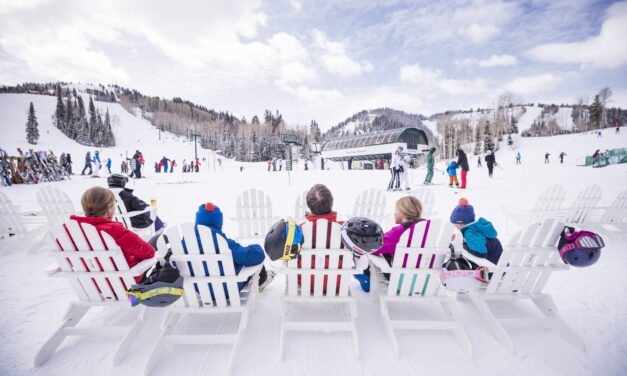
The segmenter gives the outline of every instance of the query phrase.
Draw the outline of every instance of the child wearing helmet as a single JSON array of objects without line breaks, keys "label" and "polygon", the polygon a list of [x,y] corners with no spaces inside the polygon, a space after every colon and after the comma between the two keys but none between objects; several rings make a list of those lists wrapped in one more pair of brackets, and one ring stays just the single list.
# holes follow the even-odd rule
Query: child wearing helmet
[{"label": "child wearing helmet", "polygon": [[476,220],[473,206],[471,206],[466,198],[460,198],[458,204],[451,213],[450,220],[463,235],[463,248],[467,250],[472,255],[486,259],[492,263],[497,265],[503,251],[502,245],[497,237],[497,232],[491,223],[482,217]]},{"label": "child wearing helmet", "polygon": [[[201,243],[196,226],[205,226],[210,228],[214,237],[221,236],[226,240],[231,251],[236,275],[245,266],[254,266],[263,263],[265,256],[263,248],[258,244],[253,244],[246,246],[242,246],[237,242],[227,237],[222,231],[223,221],[223,215],[219,207],[210,202],[199,205],[195,218],[195,230],[199,246]],[[266,271],[265,267],[262,267],[259,276],[259,283],[260,291],[264,289],[274,278],[275,274],[273,271]],[[239,286],[240,290],[247,284],[240,281]]]},{"label": "child wearing helmet", "polygon": [[[126,188],[125,186],[128,181],[127,177],[121,174],[113,174],[107,178],[107,183],[110,188],[120,188],[118,195],[124,204],[127,212],[138,211],[143,210],[149,206],[148,204],[133,194],[133,189]],[[129,219],[133,228],[146,228],[152,225],[153,221],[148,212],[143,214],[134,216]],[[159,217],[156,217],[154,223],[156,232],[159,232],[165,225]]]}]

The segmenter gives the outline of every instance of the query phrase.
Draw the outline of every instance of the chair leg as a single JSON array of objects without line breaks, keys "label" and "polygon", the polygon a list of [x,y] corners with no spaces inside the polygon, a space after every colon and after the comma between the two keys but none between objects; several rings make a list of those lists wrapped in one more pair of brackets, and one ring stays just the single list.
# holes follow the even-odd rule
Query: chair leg
[{"label": "chair leg", "polygon": [[389,340],[391,344],[393,353],[395,357],[399,358],[399,349],[398,344],[391,321],[387,307],[387,303],[384,299],[380,299],[380,303],[381,311],[384,321],[384,327]]},{"label": "chair leg", "polygon": [[457,320],[454,315],[449,303],[445,301],[441,301],[441,305],[446,314],[449,321],[454,322],[455,327],[453,330],[456,337],[462,349],[471,360],[473,356],[472,348],[472,344],[469,338],[461,325]]},{"label": "chair leg", "polygon": [[240,339],[243,333],[246,328],[248,319],[248,311],[242,312],[242,314],[235,341],[232,348],[227,365],[227,375],[230,375],[232,373],[233,361],[239,347]]},{"label": "chair leg", "polygon": [[140,312],[137,318],[123,339],[118,346],[114,354],[113,361],[113,365],[116,366],[121,363],[128,353],[128,351],[135,341],[137,337],[142,330],[145,324],[145,307],[142,307]]},{"label": "chair leg", "polygon": [[470,292],[468,295],[471,300],[481,315],[484,321],[497,341],[508,350],[511,354],[515,353],[514,345],[510,337],[502,326],[498,322],[497,318],[494,316],[486,302],[474,292]]},{"label": "chair leg", "polygon": [[286,334],[284,324],[285,326],[285,318],[282,318],[281,323],[280,333],[279,346],[279,357],[280,361],[284,361],[284,346],[285,338]]},{"label": "chair leg", "polygon": [[89,306],[84,306],[72,304],[70,306],[64,322],[42,346],[36,355],[34,361],[34,366],[37,367],[44,364],[67,336],[64,329],[76,326],[89,310]]},{"label": "chair leg", "polygon": [[180,313],[170,313],[166,312],[165,316],[162,323],[162,332],[156,341],[153,347],[150,352],[144,367],[144,375],[149,376],[152,370],[158,361],[158,356],[164,342],[167,336],[173,332],[176,326],[181,315]]},{"label": "chair leg", "polygon": [[585,344],[579,335],[574,331],[558,316],[556,307],[552,299],[549,295],[544,295],[540,298],[531,299],[539,310],[555,324],[555,328],[564,338],[582,351],[586,352]]}]

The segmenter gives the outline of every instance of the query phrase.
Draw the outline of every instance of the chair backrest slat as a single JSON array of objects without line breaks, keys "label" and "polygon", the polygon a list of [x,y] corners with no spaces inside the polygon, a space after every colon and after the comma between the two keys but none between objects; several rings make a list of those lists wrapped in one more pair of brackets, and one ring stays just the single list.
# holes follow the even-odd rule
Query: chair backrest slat
[{"label": "chair backrest slat", "polygon": [[[297,269],[299,273],[288,273],[288,279],[287,294],[291,296],[299,295],[304,296],[348,296],[350,288],[350,279],[343,275],[336,269],[350,269],[354,266],[351,252],[342,249],[341,234],[341,226],[337,223],[330,223],[325,219],[320,219],[315,223],[316,235],[313,234],[314,223],[308,222],[301,226],[304,238],[301,254],[297,260],[293,260],[286,263],[287,269]],[[319,273],[314,271],[329,270],[329,272]],[[326,241],[330,235],[330,241]],[[301,285],[299,290],[298,283]]]},{"label": "chair backrest slat", "polygon": [[610,206],[606,209],[601,218],[599,223],[606,224],[617,224],[624,223],[627,216],[627,190],[620,192]]},{"label": "chair backrest slat", "polygon": [[0,236],[9,236],[9,234],[14,234],[18,235],[22,234],[26,232],[26,228],[21,218],[14,205],[8,197],[4,193],[0,192]]},{"label": "chair backrest slat", "polygon": [[69,216],[76,213],[76,211],[68,195],[58,188],[49,186],[44,186],[37,191],[37,200],[43,211],[43,213],[50,225],[54,225],[60,223],[65,222]]},{"label": "chair backrest slat", "polygon": [[272,215],[272,205],[270,197],[263,191],[255,189],[251,189],[243,192],[239,195],[236,201],[236,219],[238,226],[238,236],[241,238],[251,238],[263,236],[273,224],[274,219]]},{"label": "chair backrest slat", "polygon": [[380,190],[372,188],[364,191],[356,198],[353,212],[353,216],[360,216],[369,218],[379,222],[385,219],[386,198],[384,192]]},{"label": "chair backrest slat", "polygon": [[579,224],[583,224],[589,219],[591,212],[598,204],[601,200],[602,196],[602,190],[600,186],[595,184],[587,187],[578,195],[572,206],[568,211],[565,220],[566,223]]},{"label": "chair backrest slat", "polygon": [[387,294],[393,296],[397,295],[404,296],[438,296],[446,293],[439,281],[439,276],[444,259],[449,253],[447,246],[451,240],[451,236],[454,232],[454,227],[450,224],[438,219],[421,221],[415,224],[413,230],[406,230],[402,235],[397,246],[391,267],[395,269],[391,274]]}]

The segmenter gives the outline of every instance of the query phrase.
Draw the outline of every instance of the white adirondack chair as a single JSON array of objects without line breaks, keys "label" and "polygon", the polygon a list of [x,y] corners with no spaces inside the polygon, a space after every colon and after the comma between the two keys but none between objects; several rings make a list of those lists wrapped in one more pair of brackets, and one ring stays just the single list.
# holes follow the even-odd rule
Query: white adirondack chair
[{"label": "white adirondack chair", "polygon": [[605,236],[613,240],[623,240],[627,238],[627,190],[620,192],[610,206],[604,209],[598,221],[587,223]]},{"label": "white adirondack chair", "polygon": [[[214,245],[212,231],[206,226],[197,226],[201,244],[198,244],[193,224],[187,223],[178,226],[168,226],[158,241],[157,246],[160,253],[166,253],[169,247],[172,251],[171,258],[184,278],[184,296],[168,308],[162,322],[161,333],[154,345],[145,366],[145,374],[149,375],[159,359],[160,352],[166,345],[204,345],[219,344],[233,346],[228,360],[227,369],[229,373],[243,332],[247,326],[249,311],[259,294],[259,272],[262,266],[243,267],[236,275],[231,252],[225,239],[218,234]],[[241,316],[237,332],[229,334],[185,334],[176,332],[183,316],[189,314],[235,314]],[[252,277],[251,283],[240,292],[237,282],[245,282]]]},{"label": "white adirondack chair", "polygon": [[587,187],[583,191],[579,193],[577,197],[569,209],[563,214],[564,222],[568,225],[583,225],[590,221],[592,215],[592,211],[596,209],[602,198],[602,190],[600,186],[595,184]]},{"label": "white adirondack chair", "polygon": [[[154,259],[144,260],[130,269],[122,252],[113,239],[106,232],[100,232],[90,224],[81,224],[69,219],[65,223],[54,225],[50,233],[57,249],[52,252],[57,264],[47,270],[49,276],[67,278],[79,301],[71,303],[61,325],[43,345],[36,355],[33,363],[36,367],[45,363],[67,336],[97,336],[114,334],[124,336],[113,355],[113,365],[119,364],[125,357],[144,324],[144,308],[133,308],[127,299],[125,293],[135,282],[133,277],[141,275],[155,263]],[[137,311],[136,319],[127,326],[77,326],[92,307],[111,307],[116,313],[120,308]]]},{"label": "white adirondack chair", "polygon": [[512,221],[520,225],[525,226],[536,221],[541,221],[548,218],[556,218],[563,210],[563,204],[565,200],[565,190],[563,186],[559,185],[554,185],[549,187],[543,192],[539,196],[534,207],[530,210],[513,210],[505,207],[506,225],[506,232],[509,233],[509,223]]},{"label": "white adirondack chair", "polygon": [[[550,295],[543,292],[545,286],[553,271],[567,270],[568,266],[562,262],[556,247],[565,223],[552,219],[548,219],[530,225],[522,232],[517,234],[505,248],[497,266],[492,268],[493,275],[485,290],[471,291],[468,295],[496,340],[511,353],[515,352],[513,341],[503,325],[509,324],[545,327],[555,329],[567,340],[579,348],[585,351],[585,345],[579,336],[562,321],[557,312],[557,308]],[[497,318],[489,305],[488,301],[520,301],[527,299],[533,302],[544,317]]]},{"label": "white adirondack chair", "polygon": [[[412,233],[410,230],[404,232],[397,246],[391,267],[383,257],[370,255],[371,269],[371,287],[375,296],[379,298],[380,308],[384,321],[386,330],[395,356],[400,355],[395,330],[443,330],[452,332],[456,337],[462,349],[468,356],[472,358],[472,348],[471,343],[463,328],[454,316],[451,305],[456,299],[455,293],[450,292],[440,283],[439,276],[442,270],[442,265],[446,257],[450,253],[448,246],[455,229],[449,222],[438,219],[417,222]],[[444,320],[399,320],[391,317],[389,308],[389,304],[406,303],[411,306],[415,303],[439,305],[445,313]],[[389,283],[379,283],[386,278],[380,273],[389,273]]]},{"label": "white adirondack chair", "polygon": [[422,206],[422,217],[432,217],[437,213],[434,211],[435,201],[435,196],[433,192],[430,188],[425,187],[421,187],[411,192],[411,194],[417,198],[421,202]]},{"label": "white adirondack chair", "polygon": [[37,191],[37,203],[41,206],[43,215],[44,215],[50,228],[54,225],[65,222],[69,219],[70,215],[76,214],[80,213],[75,208],[67,193],[63,192],[58,188],[49,185],[45,185]]},{"label": "white adirondack chair", "polygon": [[[350,292],[351,275],[361,274],[364,268],[355,268],[352,252],[342,248],[341,233],[341,225],[337,223],[331,223],[330,247],[326,247],[329,222],[324,219],[319,219],[316,223],[316,238],[314,244],[313,233],[313,222],[307,222],[302,227],[304,242],[299,257],[285,263],[285,268],[281,271],[287,274],[287,280],[285,293],[281,300],[280,314],[281,318],[280,346],[279,350],[282,361],[284,356],[285,338],[288,331],[297,331],[348,332],[352,335],[355,356],[359,358],[359,347],[355,322],[357,311],[356,303]],[[348,306],[350,312],[348,321],[305,321],[289,320],[288,310],[291,305],[301,306],[313,303],[322,308],[326,304],[344,304]],[[325,262],[328,262],[328,268],[325,268]]]},{"label": "white adirondack chair", "polygon": [[264,238],[267,232],[277,219],[272,213],[272,205],[270,197],[263,191],[255,189],[250,189],[241,193],[238,197],[236,203],[236,216],[232,219],[237,222],[238,230],[238,239],[241,240],[247,239],[248,240]]},{"label": "white adirondack chair", "polygon": [[23,237],[28,232],[23,222],[21,215],[18,210],[18,209],[4,193],[0,191],[0,239],[17,238]]},{"label": "white adirondack chair", "polygon": [[385,211],[386,209],[386,199],[384,191],[372,188],[364,191],[356,198],[353,211],[353,216],[367,217],[381,224],[383,222],[387,219]]},{"label": "white adirondack chair", "polygon": [[302,222],[306,221],[305,214],[308,208],[306,200],[307,195],[308,191],[305,191],[297,197],[295,202],[294,215],[294,219],[298,222]]},{"label": "white adirondack chair", "polygon": [[155,233],[155,228],[154,224],[145,228],[136,228],[132,226],[130,218],[147,213],[149,213],[152,220],[155,221],[157,213],[156,207],[148,205],[145,209],[136,211],[128,212],[119,194],[124,188],[108,188],[114,192],[116,200],[116,212],[114,215],[113,220],[121,223],[128,229],[132,230],[145,239],[152,237]]}]

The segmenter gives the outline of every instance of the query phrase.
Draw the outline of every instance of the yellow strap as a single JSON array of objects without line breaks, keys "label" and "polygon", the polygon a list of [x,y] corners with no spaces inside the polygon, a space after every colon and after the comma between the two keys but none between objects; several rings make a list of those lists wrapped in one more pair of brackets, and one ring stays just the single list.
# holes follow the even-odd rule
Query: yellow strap
[{"label": "yellow strap", "polygon": [[184,290],[180,288],[164,287],[154,289],[147,292],[140,292],[136,290],[130,290],[126,292],[127,296],[129,295],[133,295],[140,300],[146,300],[158,295],[166,294],[171,295],[182,295],[184,292]]},{"label": "yellow strap", "polygon": [[283,256],[279,259],[284,260],[289,260],[293,257],[290,256],[295,234],[295,223],[291,221],[288,221],[288,231],[286,240],[284,250]]}]

